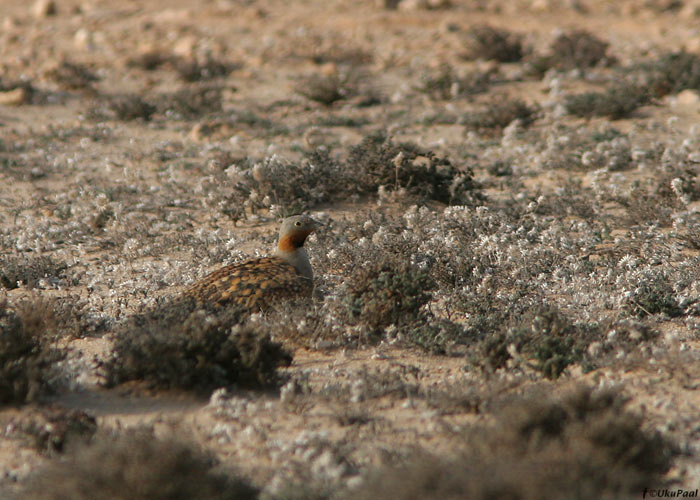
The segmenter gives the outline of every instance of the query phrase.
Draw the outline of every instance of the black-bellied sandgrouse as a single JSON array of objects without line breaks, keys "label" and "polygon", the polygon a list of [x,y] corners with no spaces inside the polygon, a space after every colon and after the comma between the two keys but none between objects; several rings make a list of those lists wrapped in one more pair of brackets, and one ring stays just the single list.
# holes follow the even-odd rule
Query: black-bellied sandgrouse
[{"label": "black-bellied sandgrouse", "polygon": [[320,224],[313,219],[304,215],[285,218],[280,229],[277,250],[269,257],[258,258],[226,266],[213,272],[191,285],[185,290],[184,295],[193,298],[199,303],[223,305],[229,304],[234,305],[247,312],[257,312],[286,299],[310,296],[313,289],[313,272],[307,253],[303,246],[307,238]]}]

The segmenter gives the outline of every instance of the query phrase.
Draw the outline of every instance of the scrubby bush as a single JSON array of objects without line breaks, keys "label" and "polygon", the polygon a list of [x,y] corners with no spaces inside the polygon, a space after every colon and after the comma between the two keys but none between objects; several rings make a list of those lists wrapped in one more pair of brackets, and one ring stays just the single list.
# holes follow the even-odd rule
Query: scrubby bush
[{"label": "scrubby bush", "polygon": [[470,128],[484,132],[489,132],[501,130],[514,121],[519,120],[522,125],[527,127],[537,118],[538,108],[527,104],[523,100],[500,97],[492,99],[479,110],[464,116],[463,121],[464,125]]},{"label": "scrubby bush", "polygon": [[555,39],[551,45],[552,62],[557,69],[584,68],[595,66],[606,58],[606,54],[609,44],[590,33],[584,30],[575,30],[560,35]]},{"label": "scrubby bush", "polygon": [[156,115],[182,120],[194,120],[210,114],[220,112],[222,108],[222,88],[213,85],[187,88],[171,93],[162,93],[148,97],[130,93],[103,97],[101,101],[96,101],[86,114],[93,120],[113,120],[128,121],[137,120],[150,121]]},{"label": "scrubby bush", "polygon": [[584,69],[592,67],[604,62],[613,62],[611,58],[606,55],[609,44],[590,33],[584,30],[574,30],[574,31],[562,33],[552,41],[548,55],[532,57],[529,62],[532,68],[541,74],[552,68],[562,71],[574,69]]},{"label": "scrubby bush", "polygon": [[58,363],[64,359],[66,354],[53,346],[56,339],[55,317],[49,303],[39,300],[30,300],[10,309],[6,299],[0,302],[0,404],[19,404],[37,400],[53,391],[60,373]]},{"label": "scrubby bush", "polygon": [[470,168],[458,168],[447,158],[440,157],[435,153],[411,143],[395,143],[383,131],[365,137],[360,144],[351,147],[348,155],[346,171],[350,177],[355,180],[358,190],[365,193],[375,193],[381,185],[390,190],[404,189],[410,193],[426,199],[434,200],[449,204],[473,204],[483,198],[473,179],[473,174]]},{"label": "scrubby bush", "polygon": [[95,92],[94,84],[101,79],[91,69],[84,65],[66,60],[64,60],[59,63],[55,63],[43,73],[43,78],[55,83],[63,89],[85,91],[91,93]]},{"label": "scrubby bush", "polygon": [[548,378],[557,378],[566,367],[582,359],[589,344],[600,337],[601,333],[594,328],[573,324],[557,309],[549,307],[541,307],[527,313],[517,320],[517,324],[493,336],[490,336],[483,340],[481,345],[482,363],[492,369],[503,367],[513,356],[513,348],[517,355],[525,357],[534,368]]},{"label": "scrubby bush", "polygon": [[202,60],[179,58],[175,59],[174,63],[175,69],[181,79],[187,82],[194,82],[226,77],[237,65],[233,63],[219,60],[209,57]]},{"label": "scrubby bush", "polygon": [[240,218],[247,209],[252,212],[273,208],[276,213],[282,216],[292,215],[329,201],[348,198],[354,195],[374,195],[381,191],[399,191],[422,200],[434,200],[449,204],[473,205],[485,199],[473,179],[473,173],[469,167],[456,167],[451,160],[411,143],[395,143],[383,131],[366,136],[358,145],[351,147],[346,161],[335,159],[325,150],[308,151],[300,161],[291,162],[274,155],[259,162],[243,161],[228,168],[224,174],[218,174],[222,182],[232,184],[230,189],[214,196],[212,204],[218,209],[236,218]]},{"label": "scrubby bush", "polygon": [[351,91],[351,83],[346,79],[335,73],[328,75],[319,75],[315,74],[305,78],[295,86],[295,91],[308,99],[327,106],[347,97]]},{"label": "scrubby bush", "polygon": [[152,98],[151,103],[156,109],[158,113],[172,118],[184,120],[194,120],[210,114],[222,111],[222,88],[215,85],[203,85],[184,89],[171,93],[165,93],[159,94]]},{"label": "scrubby bush", "polygon": [[188,299],[165,300],[152,310],[134,316],[119,328],[111,357],[102,363],[101,370],[107,386],[112,386],[129,381],[143,381],[150,388],[179,388],[205,392],[216,388],[234,385],[253,388],[274,388],[279,381],[277,367],[289,364],[291,357],[281,346],[258,334],[250,328],[240,325],[241,317],[235,309],[201,308]]},{"label": "scrubby bush", "polygon": [[467,34],[467,51],[463,56],[468,59],[480,59],[493,60],[501,62],[518,62],[523,56],[523,50],[521,37],[514,35],[506,30],[498,29],[487,25],[472,27]]},{"label": "scrubby bush", "polygon": [[216,471],[214,460],[205,454],[177,441],[156,438],[152,433],[144,430],[134,430],[118,436],[100,436],[94,443],[77,448],[63,460],[52,462],[31,479],[22,497],[28,500],[91,500],[97,498],[109,498],[117,500],[182,500],[195,498],[204,500],[215,499],[245,500],[258,498],[258,491],[245,480]]},{"label": "scrubby bush", "polygon": [[635,84],[618,84],[603,92],[589,92],[565,97],[565,105],[570,114],[586,118],[605,116],[613,120],[625,118],[641,106],[648,104],[650,100],[648,90]]},{"label": "scrubby bush", "polygon": [[317,150],[307,154],[300,162],[290,162],[274,155],[252,165],[246,164],[231,167],[228,173],[234,184],[234,192],[222,202],[224,206],[234,206],[255,212],[264,208],[276,207],[280,215],[285,216],[299,213],[318,204],[326,202],[336,195],[347,191],[349,181],[339,162],[330,157],[329,152]]},{"label": "scrubby bush", "polygon": [[140,96],[135,94],[127,94],[123,95],[113,96],[107,98],[106,107],[104,110],[97,106],[90,111],[91,116],[97,119],[112,119],[124,121],[128,121],[140,119],[144,121],[149,121],[157,109],[155,105],[145,100]]},{"label": "scrubby bush", "polygon": [[430,299],[429,290],[435,286],[426,272],[416,268],[408,262],[386,256],[377,256],[369,263],[356,271],[347,283],[347,302],[351,315],[372,330],[379,330],[390,325],[398,325],[410,323],[420,317],[421,309]]},{"label": "scrubby bush", "polygon": [[538,393],[498,408],[495,425],[487,428],[472,427],[464,436],[461,443],[462,451],[452,458],[438,457],[425,452],[413,453],[400,467],[382,469],[371,475],[368,481],[360,487],[347,493],[343,498],[357,500],[374,498],[393,499],[484,499],[496,497],[521,499],[600,498],[613,499],[636,495],[651,481],[659,485],[678,451],[671,442],[656,432],[646,430],[643,418],[624,409],[625,400],[614,392],[580,388],[557,400],[545,393]]},{"label": "scrubby bush", "polygon": [[28,439],[34,448],[45,454],[51,455],[64,453],[79,443],[85,443],[91,440],[97,429],[96,418],[80,410],[71,410],[56,406],[38,408],[22,418],[17,425],[17,431],[23,438]]},{"label": "scrubby bush", "polygon": [[490,87],[497,70],[481,71],[474,71],[461,76],[449,65],[441,65],[436,72],[423,74],[417,89],[421,92],[428,95],[434,99],[441,100],[446,100],[459,97],[476,95],[487,91]]},{"label": "scrubby bush", "polygon": [[463,325],[447,319],[434,317],[430,314],[426,314],[423,318],[407,328],[403,334],[403,338],[410,344],[418,346],[427,351],[436,354],[448,354],[454,346],[461,345],[465,345],[475,340],[476,336],[473,331],[468,329]]},{"label": "scrubby bush", "polygon": [[21,285],[25,285],[29,288],[36,288],[42,279],[49,279],[61,278],[65,276],[65,272],[68,267],[65,262],[57,262],[52,258],[48,256],[5,256],[0,259],[0,285],[5,288],[10,289],[14,289]]},{"label": "scrubby bush", "polygon": [[627,216],[626,219],[630,225],[657,224],[663,227],[669,227],[672,223],[672,213],[682,205],[680,200],[669,190],[654,190],[654,185],[649,189],[639,185],[635,185],[626,193],[621,193],[612,198],[624,208]]},{"label": "scrubby bush", "polygon": [[667,276],[663,274],[658,274],[649,276],[639,282],[637,287],[630,291],[627,297],[626,303],[628,310],[639,317],[643,317],[656,314],[664,314],[672,317],[681,315],[682,311],[675,293],[671,282]]},{"label": "scrubby bush", "polygon": [[650,90],[650,94],[655,97],[662,97],[668,94],[675,94],[687,89],[700,90],[700,55],[681,51],[664,53],[654,60],[641,63],[632,66],[631,71],[637,74],[641,84],[647,86]]}]

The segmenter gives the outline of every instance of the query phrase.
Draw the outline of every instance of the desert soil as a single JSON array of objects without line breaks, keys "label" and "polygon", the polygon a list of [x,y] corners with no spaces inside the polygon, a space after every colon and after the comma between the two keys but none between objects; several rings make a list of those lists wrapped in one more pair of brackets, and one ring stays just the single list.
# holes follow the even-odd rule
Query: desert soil
[{"label": "desert soil", "polygon": [[[694,90],[664,97],[617,121],[599,116],[586,120],[561,111],[562,94],[605,88],[610,70],[601,66],[528,79],[521,64],[466,59],[465,38],[471,27],[486,24],[519,34],[531,51],[544,53],[558,33],[581,28],[610,43],[608,50],[621,65],[667,50],[700,51],[700,4],[688,2],[633,2],[530,0],[482,2],[403,2],[396,11],[374,1],[211,0],[197,3],[183,0],[56,0],[54,13],[45,4],[3,0],[0,15],[0,83],[5,85],[0,108],[0,228],[4,255],[43,255],[67,264],[69,273],[3,291],[11,305],[26,296],[67,297],[83,301],[95,328],[64,340],[69,352],[65,384],[48,402],[7,407],[0,412],[0,494],[18,491],[29,474],[55,459],[38,451],[12,431],[44,405],[84,410],[106,430],[151,425],[158,435],[186,437],[272,494],[307,470],[330,481],[358,482],[357,473],[394,461],[395,454],[420,447],[449,456],[456,430],[490,418],[469,407],[444,408],[403,388],[374,397],[362,384],[393,380],[419,391],[491,386],[511,395],[544,383],[554,395],[579,384],[617,388],[630,399],[628,409],[644,415],[646,428],[670,435],[685,451],[666,475],[682,488],[700,487],[700,395],[696,378],[700,372],[700,340],[695,320],[656,315],[646,319],[660,335],[635,362],[606,365],[589,372],[574,364],[551,383],[535,372],[485,374],[468,363],[459,347],[440,355],[387,339],[347,346],[289,344],[294,360],[283,373],[304,386],[303,396],[222,388],[209,398],[181,392],[102,388],[96,366],[110,351],[112,327],[156,297],[173,292],[225,262],[269,252],[279,223],[275,211],[240,208],[245,217],[234,217],[216,207],[232,184],[217,185],[221,171],[247,158],[257,162],[274,154],[295,161],[301,153],[320,146],[341,156],[373,130],[388,130],[397,140],[413,142],[458,160],[466,145],[484,140],[472,166],[490,207],[510,199],[547,197],[574,179],[584,189],[605,178],[626,185],[653,175],[642,167],[615,172],[536,168],[520,157],[516,183],[500,182],[483,166],[503,158],[502,129],[482,137],[462,123],[435,123],[431,115],[469,113],[494,95],[506,95],[540,107],[541,113],[528,130],[545,133],[561,125],[599,130],[609,125],[624,134],[635,132],[640,144],[680,145],[684,137],[696,137],[700,100]],[[106,104],[119,95],[151,99],[209,85],[221,93],[221,108],[215,111],[167,112],[157,109],[149,119],[123,119]],[[437,72],[443,64],[462,72],[499,67],[501,79],[483,95],[437,100],[419,89],[424,75]],[[362,225],[371,211],[400,215],[418,201],[392,196],[365,195],[325,201],[307,211],[327,223],[343,219]],[[352,68],[356,92],[329,105],[308,100],[298,89],[309,75],[343,75]],[[143,61],[161,54],[183,62],[224,62],[221,74],[185,80],[172,61],[148,67]],[[32,96],[7,95],[9,82],[31,82]],[[320,247],[321,237],[312,236],[307,244],[313,260],[333,249]],[[329,395],[336,389],[350,393],[345,405]],[[612,235],[627,236],[634,222],[614,228]],[[697,259],[698,249],[684,248],[682,259]],[[682,209],[690,214],[698,209],[698,201],[690,200]],[[111,209],[107,221],[95,221],[105,207]],[[429,200],[430,210],[443,211],[441,203]],[[557,297],[558,302],[574,304],[574,297]],[[67,62],[88,74],[67,70]]]}]

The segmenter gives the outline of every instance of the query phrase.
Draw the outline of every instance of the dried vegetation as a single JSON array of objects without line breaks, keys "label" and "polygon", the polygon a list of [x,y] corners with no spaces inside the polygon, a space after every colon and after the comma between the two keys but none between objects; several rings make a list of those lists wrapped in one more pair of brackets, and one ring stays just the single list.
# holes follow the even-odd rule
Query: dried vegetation
[{"label": "dried vegetation", "polygon": [[186,389],[204,392],[220,387],[275,388],[279,382],[278,367],[289,365],[292,356],[280,345],[250,328],[241,325],[241,318],[236,310],[223,310],[200,308],[188,299],[173,299],[164,301],[153,309],[129,318],[119,329],[111,357],[101,367],[105,385],[109,387],[131,381],[144,382],[150,389]]},{"label": "dried vegetation", "polygon": [[36,401],[51,393],[60,380],[60,371],[59,364],[67,354],[56,347],[55,342],[59,333],[53,309],[49,303],[40,299],[24,302],[15,307],[10,307],[6,299],[0,302],[0,404],[19,404]]},{"label": "dried vegetation", "polygon": [[[700,327],[700,217],[700,134],[691,111],[700,89],[700,58],[695,52],[632,44],[616,30],[510,32],[487,24],[462,29],[453,13],[514,19],[510,3],[384,2],[385,11],[362,20],[362,30],[344,30],[345,16],[379,6],[332,4],[334,16],[314,16],[325,29],[297,25],[261,2],[215,2],[191,13],[197,22],[186,23],[178,11],[126,7],[139,43],[114,20],[112,5],[53,12],[50,51],[42,49],[41,19],[7,14],[2,42],[0,174],[4,182],[0,199],[0,420],[8,443],[48,464],[34,476],[0,467],[0,497],[8,484],[24,498],[627,498],[649,486],[697,483],[697,402],[697,332]],[[308,243],[316,284],[312,303],[289,303],[253,317],[171,298],[171,294],[213,268],[274,246],[277,218],[305,211],[326,222]],[[198,438],[224,463],[220,466],[191,447],[138,432],[105,437],[93,414],[45,404],[49,396],[66,397],[64,388],[93,391],[109,395],[146,387],[155,398],[171,390],[212,396],[184,419],[132,414],[127,417]],[[638,11],[666,12],[648,1],[630,10],[629,23]],[[64,29],[67,18],[95,26],[89,30]],[[568,390],[568,382],[583,379],[597,387]],[[24,29],[38,38],[28,51]],[[313,15],[325,2],[304,5]],[[594,17],[595,6],[575,13]],[[44,56],[56,64],[38,66]]]},{"label": "dried vegetation", "polygon": [[611,391],[596,392],[582,387],[554,401],[534,395],[501,407],[495,426],[474,431],[460,437],[463,452],[454,459],[425,455],[408,457],[406,465],[394,469],[377,471],[367,485],[343,498],[354,499],[385,498],[390,499],[491,498],[494,494],[511,498],[577,498],[590,495],[600,498],[619,498],[636,494],[651,480],[658,481],[670,466],[672,457],[679,452],[657,433],[645,430],[640,417],[625,410],[625,399]]},{"label": "dried vegetation", "polygon": [[54,462],[36,474],[30,481],[23,498],[59,500],[68,499],[92,499],[98,497],[107,497],[115,499],[188,499],[192,498],[211,499],[257,499],[257,490],[244,480],[216,471],[214,459],[182,442],[157,438],[148,430],[131,430],[122,435],[100,435],[92,443],[78,447],[61,461]]}]

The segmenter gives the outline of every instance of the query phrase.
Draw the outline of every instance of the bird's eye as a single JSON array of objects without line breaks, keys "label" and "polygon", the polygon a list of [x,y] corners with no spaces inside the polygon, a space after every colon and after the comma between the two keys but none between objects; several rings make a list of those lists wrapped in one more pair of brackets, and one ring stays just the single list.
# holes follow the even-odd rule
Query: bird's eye
[{"label": "bird's eye", "polygon": [[295,222],[295,226],[301,226],[301,222],[300,221],[296,221],[298,222]]}]

